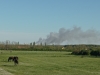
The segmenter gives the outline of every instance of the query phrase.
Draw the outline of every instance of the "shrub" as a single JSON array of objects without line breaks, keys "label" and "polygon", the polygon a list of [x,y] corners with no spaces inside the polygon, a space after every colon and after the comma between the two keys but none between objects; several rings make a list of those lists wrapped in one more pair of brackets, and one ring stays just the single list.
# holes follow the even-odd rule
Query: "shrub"
[{"label": "shrub", "polygon": [[76,50],[72,52],[72,54],[77,55],[89,55],[89,51],[87,50]]},{"label": "shrub", "polygon": [[79,52],[79,50],[74,50],[71,54],[75,55],[79,55],[80,50]]},{"label": "shrub", "polygon": [[90,53],[91,56],[97,56],[95,57],[100,56],[100,50],[92,50]]}]

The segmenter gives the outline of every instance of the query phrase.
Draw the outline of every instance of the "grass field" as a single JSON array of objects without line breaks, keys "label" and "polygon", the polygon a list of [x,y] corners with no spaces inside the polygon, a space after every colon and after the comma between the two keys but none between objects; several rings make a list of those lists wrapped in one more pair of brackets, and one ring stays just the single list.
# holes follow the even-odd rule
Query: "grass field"
[{"label": "grass field", "polygon": [[[60,52],[50,51],[52,52],[48,51],[11,51],[13,52],[7,51],[2,51],[2,53],[0,55],[0,69],[3,69],[4,71],[4,73],[7,72],[11,73],[9,74],[4,74],[0,72],[0,75],[100,75],[100,59],[99,57],[97,58],[94,57],[84,56],[82,59],[81,56],[76,56],[72,55],[71,56],[69,52]],[[9,56],[18,56],[19,58],[19,63],[16,67],[13,62],[8,62],[7,60]]]}]

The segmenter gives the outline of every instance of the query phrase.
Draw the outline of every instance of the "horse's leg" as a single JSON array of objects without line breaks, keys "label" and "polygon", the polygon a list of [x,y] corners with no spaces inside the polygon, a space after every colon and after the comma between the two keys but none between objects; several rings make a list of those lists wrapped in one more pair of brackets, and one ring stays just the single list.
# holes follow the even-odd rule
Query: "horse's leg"
[{"label": "horse's leg", "polygon": [[18,64],[18,60],[16,60],[16,64]]},{"label": "horse's leg", "polygon": [[19,63],[15,62],[13,63],[16,65]]},{"label": "horse's leg", "polygon": [[16,63],[14,61],[14,65],[16,65]]},{"label": "horse's leg", "polygon": [[19,64],[18,63],[18,60],[16,58],[14,61],[15,65]]}]

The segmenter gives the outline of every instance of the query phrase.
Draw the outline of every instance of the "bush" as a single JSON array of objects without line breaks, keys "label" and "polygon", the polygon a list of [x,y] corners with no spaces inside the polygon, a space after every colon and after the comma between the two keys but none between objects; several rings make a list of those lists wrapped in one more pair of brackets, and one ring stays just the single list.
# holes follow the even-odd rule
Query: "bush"
[{"label": "bush", "polygon": [[77,55],[89,55],[89,51],[87,50],[76,50],[72,52],[72,54]]},{"label": "bush", "polygon": [[97,56],[95,57],[100,56],[100,50],[92,50],[90,53],[91,56]]},{"label": "bush", "polygon": [[74,50],[71,54],[75,55],[79,55],[80,50],[79,52],[79,50]]}]

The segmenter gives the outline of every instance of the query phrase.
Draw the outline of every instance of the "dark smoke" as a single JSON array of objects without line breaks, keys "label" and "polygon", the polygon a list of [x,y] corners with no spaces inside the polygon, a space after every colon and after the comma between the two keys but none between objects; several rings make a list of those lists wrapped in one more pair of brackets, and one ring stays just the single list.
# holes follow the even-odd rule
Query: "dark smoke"
[{"label": "dark smoke", "polygon": [[93,30],[89,29],[91,30],[82,31],[80,27],[73,27],[75,28],[71,29],[60,28],[58,33],[56,32],[52,32],[47,36],[48,37],[44,39],[40,38],[37,42],[37,44],[41,43],[45,44],[43,43],[50,44],[100,44],[100,32],[96,31],[97,30]]}]

